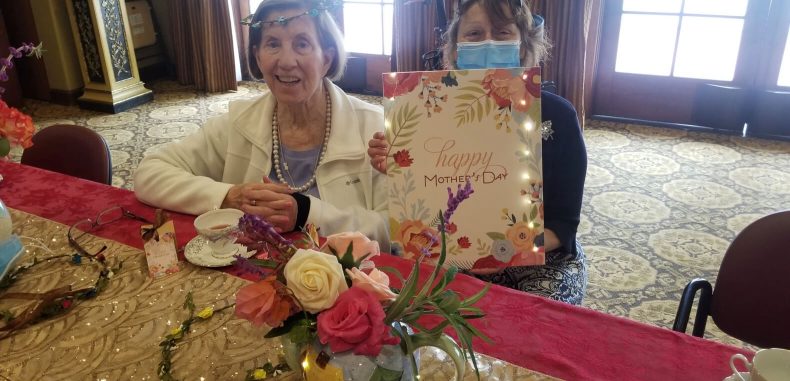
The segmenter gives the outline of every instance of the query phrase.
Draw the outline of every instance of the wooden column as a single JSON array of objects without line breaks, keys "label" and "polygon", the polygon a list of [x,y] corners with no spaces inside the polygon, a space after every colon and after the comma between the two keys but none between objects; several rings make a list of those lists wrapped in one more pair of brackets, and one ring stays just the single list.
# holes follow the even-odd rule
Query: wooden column
[{"label": "wooden column", "polygon": [[84,94],[78,99],[79,107],[112,113],[116,113],[147,102],[153,99],[152,91],[145,88],[140,80],[135,55],[130,36],[124,0],[66,0],[73,34],[77,48],[82,75],[85,85]]}]

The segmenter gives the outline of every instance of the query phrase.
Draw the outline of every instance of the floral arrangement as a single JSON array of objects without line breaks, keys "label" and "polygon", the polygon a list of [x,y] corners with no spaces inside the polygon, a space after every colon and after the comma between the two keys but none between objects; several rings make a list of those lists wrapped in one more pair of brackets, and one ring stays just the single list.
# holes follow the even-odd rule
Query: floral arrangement
[{"label": "floral arrangement", "polygon": [[[20,146],[23,148],[29,148],[32,144],[32,137],[35,132],[31,117],[15,108],[8,106],[5,102],[0,99],[0,157],[5,157],[9,155],[10,149],[14,146]],[[24,55],[40,58],[43,52],[41,43],[36,46],[28,43],[24,43],[19,48],[10,47],[8,56],[0,58],[0,81],[4,82],[8,80],[8,76],[7,71],[14,67],[13,59],[20,58]],[[6,89],[0,86],[0,98]]]},{"label": "floral arrangement", "polygon": [[[335,353],[351,351],[356,355],[378,356],[383,346],[399,344],[406,355],[411,354],[417,344],[397,323],[406,323],[428,338],[440,338],[447,327],[454,329],[463,349],[461,356],[471,358],[476,371],[472,341],[473,336],[489,339],[469,323],[469,319],[483,318],[484,313],[473,305],[487,293],[487,287],[465,300],[447,287],[458,271],[454,266],[442,271],[445,255],[445,229],[458,205],[473,192],[469,183],[463,189],[459,186],[455,196],[449,188],[448,209],[442,214],[439,233],[425,237],[422,253],[429,254],[429,249],[441,241],[441,250],[438,262],[422,285],[418,281],[422,256],[418,260],[407,280],[394,269],[378,269],[370,259],[379,254],[379,245],[359,232],[330,235],[321,246],[315,228],[306,229],[297,243],[289,241],[276,232],[274,227],[258,216],[245,214],[238,223],[245,240],[268,248],[268,258],[246,260],[238,256],[238,264],[248,272],[260,275],[262,280],[244,287],[237,292],[235,314],[257,325],[265,324],[273,328],[265,337],[269,338],[284,335],[295,344],[312,344],[316,339]],[[391,271],[404,282],[400,291],[389,287],[389,278],[384,271]],[[419,319],[427,315],[439,316],[441,321],[430,327],[423,325]],[[417,369],[413,356],[411,356],[412,369]]]}]

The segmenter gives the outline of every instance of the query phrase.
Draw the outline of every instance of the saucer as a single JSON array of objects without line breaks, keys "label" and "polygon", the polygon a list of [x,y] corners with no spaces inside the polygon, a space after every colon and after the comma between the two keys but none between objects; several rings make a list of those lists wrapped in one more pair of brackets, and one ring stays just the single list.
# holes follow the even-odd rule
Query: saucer
[{"label": "saucer", "polygon": [[[741,381],[741,379],[734,373],[724,379],[723,381]],[[748,372],[739,372],[741,376],[743,376],[744,379],[748,381],[750,380],[750,373]]]},{"label": "saucer", "polygon": [[240,255],[246,259],[254,255],[257,251],[247,251],[245,246],[238,244],[234,244],[235,250],[225,254],[218,255],[208,246],[208,242],[205,237],[198,235],[188,242],[185,248],[184,253],[185,257],[189,262],[202,267],[221,267],[233,264],[236,260],[233,256]]}]

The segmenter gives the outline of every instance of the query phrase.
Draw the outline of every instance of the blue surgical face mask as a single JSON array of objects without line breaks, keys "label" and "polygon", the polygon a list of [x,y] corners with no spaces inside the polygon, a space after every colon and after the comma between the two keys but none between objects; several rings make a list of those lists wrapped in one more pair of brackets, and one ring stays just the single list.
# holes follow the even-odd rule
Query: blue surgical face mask
[{"label": "blue surgical face mask", "polygon": [[457,43],[457,60],[456,65],[458,69],[478,69],[520,67],[520,41],[497,41],[487,40],[480,42],[461,42]]}]

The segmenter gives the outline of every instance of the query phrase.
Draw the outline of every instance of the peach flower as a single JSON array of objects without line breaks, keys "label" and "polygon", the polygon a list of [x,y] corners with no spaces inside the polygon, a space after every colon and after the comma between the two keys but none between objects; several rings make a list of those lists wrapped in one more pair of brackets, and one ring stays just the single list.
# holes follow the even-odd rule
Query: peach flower
[{"label": "peach flower", "polygon": [[326,246],[334,250],[337,256],[342,257],[347,250],[349,245],[353,245],[352,256],[356,262],[367,255],[366,259],[370,259],[380,253],[379,245],[377,241],[372,241],[366,236],[359,232],[344,232],[342,233],[334,234],[327,237]]},{"label": "peach flower", "polygon": [[518,222],[509,228],[506,233],[506,237],[514,246],[517,252],[532,252],[534,240],[537,234],[536,230],[529,228],[528,224],[524,222]]},{"label": "peach flower", "polygon": [[521,76],[514,76],[509,69],[496,69],[487,71],[482,82],[484,88],[500,108],[511,106],[517,111],[525,112],[529,110],[533,98],[528,96],[525,83]]},{"label": "peach flower", "polygon": [[277,327],[282,325],[283,321],[287,319],[290,315],[299,310],[292,298],[285,289],[284,285],[277,281],[274,276],[270,276],[262,281],[242,287],[237,293],[236,297],[235,316],[251,321],[254,326],[259,326],[265,323],[271,327]]},{"label": "peach flower", "polygon": [[352,287],[357,287],[365,290],[374,295],[380,302],[391,301],[397,298],[397,294],[391,291],[389,287],[389,277],[383,272],[374,268],[368,274],[356,268],[352,268],[345,270],[352,282]]}]

